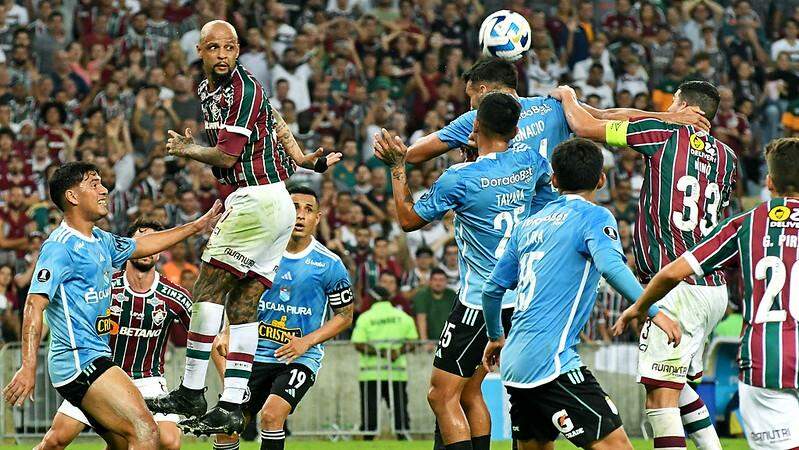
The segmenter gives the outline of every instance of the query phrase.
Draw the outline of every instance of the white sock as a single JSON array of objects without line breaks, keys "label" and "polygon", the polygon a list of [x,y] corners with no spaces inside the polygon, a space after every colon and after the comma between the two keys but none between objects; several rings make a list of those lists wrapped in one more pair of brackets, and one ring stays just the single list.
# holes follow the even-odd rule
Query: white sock
[{"label": "white sock", "polygon": [[208,302],[199,302],[192,305],[192,314],[187,341],[186,363],[182,385],[187,388],[194,389],[203,389],[205,385],[205,380],[214,339],[219,333],[222,323],[225,306]]},{"label": "white sock", "polygon": [[681,420],[679,408],[661,408],[659,409],[647,409],[646,414],[653,429],[654,437],[654,449],[659,450],[686,450],[686,442]]},{"label": "white sock", "polygon": [[243,401],[251,373],[254,356],[258,343],[258,322],[253,322],[230,326],[229,350],[226,359],[226,367],[224,379],[224,389],[220,401],[241,404]]},{"label": "white sock", "polygon": [[686,383],[680,394],[679,403],[682,421],[685,431],[699,450],[722,450],[719,438],[712,424],[707,408],[697,393]]}]

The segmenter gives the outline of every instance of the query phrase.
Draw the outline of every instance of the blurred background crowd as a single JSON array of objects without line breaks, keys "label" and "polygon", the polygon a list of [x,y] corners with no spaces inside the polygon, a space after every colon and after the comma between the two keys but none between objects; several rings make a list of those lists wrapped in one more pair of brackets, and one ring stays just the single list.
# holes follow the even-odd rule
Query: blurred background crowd
[{"label": "blurred background crowd", "polygon": [[[763,143],[777,136],[799,133],[799,1],[614,0],[231,0],[0,0],[0,320],[5,341],[18,340],[22,308],[42,241],[61,219],[48,198],[46,178],[61,162],[77,159],[97,163],[110,194],[111,215],[100,226],[119,234],[139,215],[150,215],[171,226],[191,221],[230,191],[217,183],[207,166],[170,157],[165,152],[166,130],[191,128],[198,141],[204,139],[196,86],[203,76],[195,48],[202,24],[221,17],[236,25],[241,43],[240,62],[261,81],[304,149],[323,148],[343,152],[343,161],[323,175],[301,170],[291,180],[317,189],[324,214],[317,238],[343,258],[357,287],[357,313],[367,311],[374,301],[367,294],[375,285],[384,288],[393,304],[415,317],[421,339],[437,339],[458,290],[458,260],[451,217],[405,235],[396,222],[387,171],[373,156],[371,135],[383,126],[410,143],[442,127],[469,107],[460,76],[478,56],[477,30],[485,15],[506,7],[525,15],[532,27],[532,49],[517,64],[520,77],[519,95],[543,95],[559,84],[572,84],[585,102],[601,108],[624,107],[664,111],[681,81],[700,78],[719,84],[722,102],[712,133],[738,152],[740,176],[733,208],[739,210],[763,196]],[[644,161],[630,149],[606,153],[607,186],[598,199],[616,214],[625,248],[631,250],[631,224],[636,216]],[[161,257],[161,271],[190,290],[197,275],[202,238],[175,247]],[[627,304],[616,294],[603,286],[584,339],[599,343],[612,341],[607,329]],[[460,154],[456,152],[412,169],[407,178],[417,199]]]}]

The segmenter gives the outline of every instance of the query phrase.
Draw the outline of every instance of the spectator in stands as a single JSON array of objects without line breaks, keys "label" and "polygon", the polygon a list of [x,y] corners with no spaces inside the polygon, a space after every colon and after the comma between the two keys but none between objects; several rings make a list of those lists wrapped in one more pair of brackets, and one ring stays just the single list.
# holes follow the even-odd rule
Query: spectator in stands
[{"label": "spectator in stands", "polygon": [[[414,321],[410,315],[391,305],[388,292],[379,285],[370,289],[368,295],[375,299],[374,303],[358,317],[353,330],[352,337],[356,350],[361,354],[359,365],[360,372],[358,377],[361,397],[361,431],[378,434],[377,419],[380,396],[385,400],[389,407],[393,407],[394,427],[400,439],[404,439],[409,429],[409,419],[407,407],[407,364],[405,354],[411,350],[412,346],[408,341],[418,340],[418,335]],[[370,440],[375,437],[371,435],[364,438]]]},{"label": "spectator in stands", "polygon": [[599,108],[604,109],[614,107],[614,99],[613,90],[603,81],[604,77],[604,69],[602,64],[596,62],[590,66],[588,78],[583,82],[576,83],[582,92],[584,99],[588,99],[589,96],[596,95],[599,99]]},{"label": "spectator in stands", "polygon": [[446,273],[448,281],[448,288],[458,292],[460,288],[459,259],[459,254],[457,245],[454,240],[450,240],[444,247],[443,256],[438,268]]},{"label": "spectator in stands", "polygon": [[192,258],[187,258],[188,249],[185,242],[181,242],[169,249],[169,261],[161,267],[161,273],[165,275],[168,279],[174,283],[182,285],[183,282],[189,280],[183,280],[185,272],[190,272],[198,276],[199,270],[197,266],[189,262]]},{"label": "spectator in stands", "polygon": [[433,269],[430,274],[429,283],[417,291],[412,300],[417,329],[421,340],[435,340],[440,336],[452,308],[457,299],[457,293],[447,287],[448,280],[445,272],[440,269]]},{"label": "spectator in stands", "polygon": [[5,264],[0,265],[0,346],[5,342],[14,342],[20,340],[20,316],[17,312],[19,308],[18,302],[13,283],[13,269],[11,265]]}]

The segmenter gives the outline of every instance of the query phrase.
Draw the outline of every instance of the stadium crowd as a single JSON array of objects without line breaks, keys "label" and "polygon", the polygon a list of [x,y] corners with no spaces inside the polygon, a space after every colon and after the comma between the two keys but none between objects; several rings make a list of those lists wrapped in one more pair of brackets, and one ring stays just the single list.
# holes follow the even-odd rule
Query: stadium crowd
[{"label": "stadium crowd", "polygon": [[[468,108],[461,75],[479,56],[477,29],[485,15],[504,7],[522,13],[532,26],[532,48],[518,63],[520,96],[544,95],[559,84],[571,84],[591,106],[665,110],[680,81],[701,78],[721,85],[722,103],[711,132],[738,152],[740,177],[733,208],[739,210],[763,195],[764,143],[775,137],[799,133],[799,1],[788,0],[755,2],[698,0],[677,1],[381,0],[236,0],[225,2],[165,0],[3,0],[0,5],[0,318],[3,340],[18,341],[22,307],[43,238],[60,222],[59,212],[48,199],[46,177],[61,163],[77,159],[97,163],[110,196],[111,213],[101,226],[120,234],[134,218],[145,214],[172,226],[192,221],[230,190],[218,184],[207,166],[166,155],[167,130],[191,129],[198,140],[205,139],[196,87],[202,75],[195,47],[202,24],[222,17],[237,26],[242,47],[240,61],[268,90],[272,106],[279,110],[304,148],[343,152],[343,161],[323,175],[301,169],[291,180],[316,189],[325,212],[318,239],[343,258],[357,287],[356,311],[362,313],[371,307],[370,288],[378,285],[386,290],[392,303],[415,317],[421,339],[437,339],[458,290],[458,257],[451,217],[405,235],[396,222],[387,170],[373,155],[371,136],[383,126],[411,143],[445,125]],[[629,150],[605,154],[609,183],[598,197],[617,217],[625,248],[631,251],[631,228],[642,183],[643,158]],[[202,238],[175,247],[162,257],[161,270],[170,279],[190,289],[197,276]],[[609,325],[626,306],[620,296],[603,287],[585,339],[610,342]],[[415,197],[421,196],[446,167],[461,160],[458,148],[446,156],[409,170],[408,181]]]}]

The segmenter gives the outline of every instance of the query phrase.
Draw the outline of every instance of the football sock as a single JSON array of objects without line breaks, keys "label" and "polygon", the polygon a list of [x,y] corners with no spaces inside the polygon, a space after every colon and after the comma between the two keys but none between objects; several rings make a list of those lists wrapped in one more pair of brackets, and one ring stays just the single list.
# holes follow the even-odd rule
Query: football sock
[{"label": "football sock", "polygon": [[679,403],[682,422],[685,431],[699,450],[721,450],[722,448],[717,434],[712,424],[707,408],[697,393],[686,383],[680,394]]},{"label": "football sock", "polygon": [[465,440],[467,441],[462,441],[450,444],[445,445],[445,449],[448,450],[473,450],[472,444],[472,440]]},{"label": "football sock", "polygon": [[182,384],[186,388],[198,390],[204,388],[206,375],[214,339],[219,332],[223,320],[224,306],[208,302],[193,303],[186,350],[186,364]]},{"label": "football sock", "polygon": [[229,350],[226,359],[226,366],[224,378],[224,389],[219,401],[239,404],[243,402],[251,372],[254,356],[258,343],[258,322],[253,322],[230,326]]},{"label": "football sock", "polygon": [[285,442],[285,433],[283,429],[279,430],[275,430],[271,431],[267,430],[261,430],[261,439],[260,450],[283,450]]},{"label": "football sock", "polygon": [[491,443],[491,439],[490,435],[486,435],[482,436],[473,437],[473,436],[471,440],[473,450],[490,450]]},{"label": "football sock", "polygon": [[236,442],[226,443],[217,443],[215,440],[213,443],[213,449],[216,450],[239,450],[239,440],[234,441]]},{"label": "football sock", "polygon": [[680,412],[679,408],[660,408],[658,409],[647,409],[646,414],[652,427],[654,435],[654,449],[659,450],[682,450],[686,449],[686,441],[680,417]]}]

